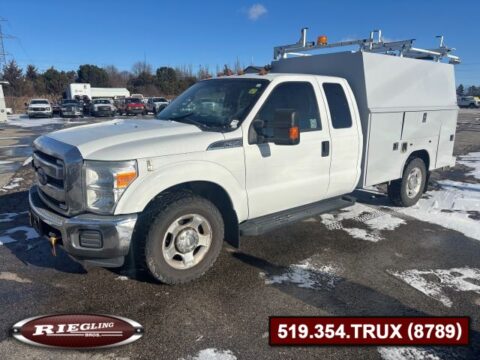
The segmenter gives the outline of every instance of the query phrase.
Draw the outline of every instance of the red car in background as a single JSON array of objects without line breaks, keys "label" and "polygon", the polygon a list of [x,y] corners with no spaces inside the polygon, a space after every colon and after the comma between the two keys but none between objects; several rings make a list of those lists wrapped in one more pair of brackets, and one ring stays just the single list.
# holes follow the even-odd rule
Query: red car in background
[{"label": "red car in background", "polygon": [[137,98],[126,98],[123,104],[122,104],[118,106],[117,104],[119,114],[134,115],[141,114],[145,115],[147,113],[146,110],[145,105],[142,100],[143,99]]}]

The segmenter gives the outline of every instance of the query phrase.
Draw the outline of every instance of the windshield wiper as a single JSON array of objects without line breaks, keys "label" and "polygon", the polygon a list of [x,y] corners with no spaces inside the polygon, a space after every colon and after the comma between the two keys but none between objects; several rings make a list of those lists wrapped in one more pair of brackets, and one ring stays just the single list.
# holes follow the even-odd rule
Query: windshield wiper
[{"label": "windshield wiper", "polygon": [[210,127],[209,126],[205,124],[192,119],[187,118],[195,113],[192,112],[190,113],[189,113],[181,115],[174,117],[170,117],[168,120],[174,121],[182,123],[185,123],[197,126],[198,127],[202,130],[203,129],[207,129]]},{"label": "windshield wiper", "polygon": [[194,114],[193,112],[191,112],[181,115],[179,115],[174,117],[170,117],[167,119],[165,120],[170,120],[175,121],[183,119],[188,117]]}]

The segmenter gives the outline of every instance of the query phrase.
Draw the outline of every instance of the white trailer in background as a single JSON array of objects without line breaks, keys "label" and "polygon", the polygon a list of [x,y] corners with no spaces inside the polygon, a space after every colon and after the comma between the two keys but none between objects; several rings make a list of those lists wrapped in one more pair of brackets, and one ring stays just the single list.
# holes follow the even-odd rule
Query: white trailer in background
[{"label": "white trailer in background", "polygon": [[0,122],[6,122],[7,120],[7,110],[4,95],[3,89],[3,85],[7,85],[10,84],[6,81],[0,81]]},{"label": "white trailer in background", "polygon": [[67,92],[67,98],[71,99],[89,97],[87,98],[91,100],[97,98],[110,98],[112,99],[125,98],[130,96],[130,92],[125,88],[107,88],[91,87],[91,84],[87,83],[73,83],[68,86]]}]

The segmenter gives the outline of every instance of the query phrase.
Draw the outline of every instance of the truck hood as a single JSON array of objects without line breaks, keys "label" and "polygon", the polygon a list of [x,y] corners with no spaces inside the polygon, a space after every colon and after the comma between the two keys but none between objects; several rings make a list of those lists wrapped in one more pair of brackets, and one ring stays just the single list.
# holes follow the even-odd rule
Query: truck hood
[{"label": "truck hood", "polygon": [[45,135],[51,138],[77,147],[84,159],[94,160],[115,161],[126,160],[205,151],[210,144],[224,139],[224,135],[219,132],[211,132],[203,131],[193,125],[163,120],[139,119],[137,120],[116,120],[95,124],[81,126],[58,131]]}]

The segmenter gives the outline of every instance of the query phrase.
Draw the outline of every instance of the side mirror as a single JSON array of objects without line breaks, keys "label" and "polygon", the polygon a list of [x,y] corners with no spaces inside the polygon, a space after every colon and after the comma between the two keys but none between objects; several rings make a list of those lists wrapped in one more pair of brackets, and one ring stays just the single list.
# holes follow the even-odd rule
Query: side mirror
[{"label": "side mirror", "polygon": [[277,145],[295,145],[299,144],[300,140],[300,131],[296,117],[296,112],[292,109],[277,109],[275,112],[275,118],[274,123],[272,127],[273,131],[273,136],[268,139],[269,142],[272,142]]}]

